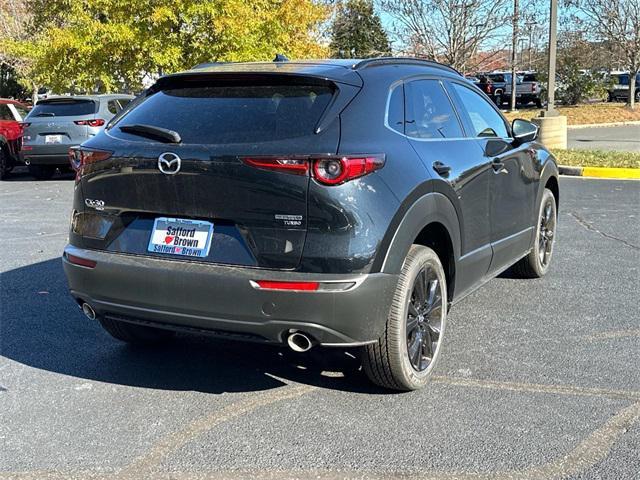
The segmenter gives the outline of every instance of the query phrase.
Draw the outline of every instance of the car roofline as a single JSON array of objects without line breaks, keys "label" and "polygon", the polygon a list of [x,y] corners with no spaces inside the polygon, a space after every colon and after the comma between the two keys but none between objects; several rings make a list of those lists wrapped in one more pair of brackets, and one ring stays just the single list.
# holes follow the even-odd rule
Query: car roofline
[{"label": "car roofline", "polygon": [[285,64],[305,66],[316,66],[339,67],[354,70],[361,70],[371,66],[390,65],[416,65],[443,69],[458,75],[462,75],[459,71],[450,66],[436,61],[412,57],[391,56],[389,57],[379,57],[360,59],[320,59],[298,60],[291,60],[272,62],[267,61],[257,62],[211,62],[198,64],[189,71],[211,69],[216,67],[238,65],[256,65],[256,66]]}]

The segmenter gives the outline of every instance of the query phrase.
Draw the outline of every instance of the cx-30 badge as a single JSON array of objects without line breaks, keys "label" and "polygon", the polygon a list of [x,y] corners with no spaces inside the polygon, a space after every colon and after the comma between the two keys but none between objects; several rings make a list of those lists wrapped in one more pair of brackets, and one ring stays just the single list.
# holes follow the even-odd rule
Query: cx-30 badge
[{"label": "cx-30 badge", "polygon": [[166,174],[171,175],[175,174],[179,172],[181,168],[181,158],[177,155],[173,153],[169,152],[165,152],[160,155],[158,159],[158,167],[161,172]]}]

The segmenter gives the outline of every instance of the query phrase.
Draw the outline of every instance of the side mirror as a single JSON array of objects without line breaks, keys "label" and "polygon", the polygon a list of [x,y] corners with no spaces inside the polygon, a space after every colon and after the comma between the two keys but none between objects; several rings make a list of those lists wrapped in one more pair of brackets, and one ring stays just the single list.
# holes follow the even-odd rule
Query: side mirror
[{"label": "side mirror", "polygon": [[536,125],[531,122],[521,119],[515,119],[512,123],[512,133],[515,140],[518,144],[521,144],[534,141],[538,138],[538,133],[539,129],[537,125]]}]

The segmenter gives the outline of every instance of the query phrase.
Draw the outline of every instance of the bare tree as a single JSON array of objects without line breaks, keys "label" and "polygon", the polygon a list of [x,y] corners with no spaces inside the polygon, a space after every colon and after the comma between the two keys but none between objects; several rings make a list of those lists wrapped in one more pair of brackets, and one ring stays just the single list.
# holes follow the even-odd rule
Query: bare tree
[{"label": "bare tree", "polygon": [[573,18],[585,31],[589,32],[598,40],[606,42],[611,48],[610,54],[629,70],[630,75],[628,104],[631,109],[635,108],[636,94],[636,77],[640,71],[640,1],[636,0],[567,0],[568,4],[577,8],[580,13]]},{"label": "bare tree", "polygon": [[500,28],[504,26],[505,20],[510,18],[510,0],[381,0],[382,10],[390,14],[395,20],[396,34],[405,40],[406,50],[412,53],[446,63],[463,72],[472,70],[478,66],[470,63],[481,46],[498,37]]}]

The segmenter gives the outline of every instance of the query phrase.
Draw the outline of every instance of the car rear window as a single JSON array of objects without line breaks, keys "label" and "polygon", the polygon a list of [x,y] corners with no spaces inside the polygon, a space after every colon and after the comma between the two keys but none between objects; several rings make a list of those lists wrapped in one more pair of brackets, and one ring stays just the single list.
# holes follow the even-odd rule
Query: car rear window
[{"label": "car rear window", "polygon": [[38,102],[33,108],[29,117],[52,116],[50,117],[73,116],[82,116],[96,114],[98,105],[92,100],[84,100],[66,99],[64,100],[46,100]]},{"label": "car rear window", "polygon": [[247,85],[203,86],[165,89],[152,95],[133,108],[116,123],[114,130],[119,126],[138,124],[157,126],[178,132],[184,143],[218,144],[273,141],[310,135],[332,97],[333,89],[325,85]]}]

